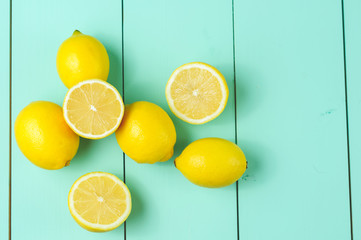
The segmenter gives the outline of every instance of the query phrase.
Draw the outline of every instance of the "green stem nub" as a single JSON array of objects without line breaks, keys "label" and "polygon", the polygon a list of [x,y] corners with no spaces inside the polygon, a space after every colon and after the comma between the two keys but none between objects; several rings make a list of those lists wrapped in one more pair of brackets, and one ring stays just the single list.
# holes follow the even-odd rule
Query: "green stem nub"
[{"label": "green stem nub", "polygon": [[73,35],[83,34],[78,30],[75,30],[73,33]]}]

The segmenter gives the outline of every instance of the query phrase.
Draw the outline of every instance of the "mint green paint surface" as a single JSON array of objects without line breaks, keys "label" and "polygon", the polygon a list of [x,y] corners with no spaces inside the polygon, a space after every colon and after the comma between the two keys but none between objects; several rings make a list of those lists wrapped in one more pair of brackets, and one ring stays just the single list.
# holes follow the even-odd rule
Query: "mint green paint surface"
[{"label": "mint green paint surface", "polygon": [[[178,119],[171,113],[165,99],[165,86],[173,70],[185,63],[195,61],[203,61],[215,66],[223,73],[229,86],[233,87],[232,26],[232,6],[230,1],[169,1],[165,0],[149,1],[141,1],[125,0],[124,7],[124,67],[125,102],[130,103],[141,100],[151,101],[163,107],[174,121],[177,131],[177,141],[174,155],[178,156],[183,148],[194,140],[205,137],[221,137],[234,141],[235,134],[234,97],[231,91],[225,112],[217,119],[207,124],[199,126],[193,126]],[[237,222],[236,197],[236,184],[222,189],[207,189],[196,186],[187,181],[179,171],[174,167],[173,159],[167,162],[153,165],[139,165],[126,156],[125,162],[126,182],[133,192],[134,200],[134,211],[127,223],[127,240],[145,239],[149,240],[164,239],[236,239]]]},{"label": "mint green paint surface", "polygon": [[[121,92],[122,81],[121,66],[120,60],[122,55],[121,42],[121,6],[120,1],[65,1],[37,1],[15,0],[13,4],[13,46],[12,85],[13,89],[12,100],[13,122],[22,108],[32,101],[39,100],[49,100],[61,105],[67,90],[58,76],[55,63],[57,50],[63,40],[69,37],[76,28],[86,33],[95,36],[105,45],[110,56],[111,66],[109,82],[115,84]],[[29,162],[20,151],[13,138],[12,165],[12,240],[35,239],[40,240],[89,239],[101,239],[116,240],[123,239],[124,233],[123,227],[101,235],[89,232],[77,225],[70,215],[67,204],[67,195],[74,181],[82,175],[92,171],[104,171],[113,173],[119,177],[123,178],[123,159],[121,150],[116,143],[115,136],[111,135],[110,137],[97,141],[86,140],[82,139],[78,153],[69,166],[61,170],[51,171],[40,169]]]},{"label": "mint green paint surface", "polygon": [[249,162],[249,168],[239,184],[239,217],[240,239],[254,240],[269,239],[326,239],[331,240],[350,239],[350,217],[348,183],[348,172],[343,55],[341,5],[339,1],[295,1],[279,0],[275,1],[258,0],[254,1],[235,1],[235,24],[238,138],[238,144],[243,147]]},{"label": "mint green paint surface", "polygon": [[356,0],[347,0],[344,5],[345,19],[345,39],[346,45],[347,77],[349,128],[351,176],[352,196],[353,224],[354,240],[361,240],[361,183],[361,151],[360,147],[361,143],[361,97],[360,93],[361,87],[361,71],[360,67],[361,63],[361,30],[360,26],[361,18],[360,14],[361,10],[361,2]]},{"label": "mint green paint surface", "polygon": [[[232,1],[208,0],[191,1],[187,0],[123,0],[123,10],[121,0],[87,1],[12,0],[12,125],[21,109],[32,101],[47,100],[61,105],[67,90],[60,80],[56,71],[55,59],[58,47],[76,28],[99,39],[105,46],[110,57],[110,82],[123,94],[127,104],[142,100],[154,102],[168,112],[178,130],[174,157],[168,162],[141,166],[123,154],[114,136],[95,141],[81,139],[80,149],[70,166],[56,171],[43,170],[30,163],[20,151],[12,134],[12,186],[11,240],[114,239],[145,240],[221,239],[236,240],[238,236],[242,240],[275,239],[346,240],[351,238],[344,72],[342,20],[341,1],[296,1],[278,0],[234,1],[234,30],[233,32]],[[67,195],[73,182],[82,175],[92,171],[104,171],[112,173],[125,180],[132,194],[133,210],[126,224],[111,232],[101,234],[88,232],[77,225],[70,215],[67,205]],[[173,70],[186,62],[202,61],[217,67],[225,76],[230,92],[226,109],[217,119],[201,126],[191,125],[176,118],[167,105],[164,92],[166,83]],[[203,137],[221,137],[237,143],[244,151],[250,166],[236,188],[236,184],[220,189],[207,189],[190,184],[173,165],[173,161],[190,142]],[[360,154],[360,90],[361,32],[359,27],[361,6],[357,0],[345,0],[345,14],[350,144],[354,240],[361,239],[361,227]],[[1,122],[0,205],[0,239],[8,239],[9,115],[9,56],[10,4],[7,0],[0,3],[0,32]],[[236,97],[233,91],[236,76]]]},{"label": "mint green paint surface", "polygon": [[9,220],[8,222],[9,216],[9,130],[9,82],[9,47],[10,11],[9,1],[1,1],[0,4],[0,67],[0,102],[1,100],[0,111],[1,115],[0,122],[0,132],[2,133],[0,139],[0,151],[1,155],[0,166],[0,239],[8,239]]}]

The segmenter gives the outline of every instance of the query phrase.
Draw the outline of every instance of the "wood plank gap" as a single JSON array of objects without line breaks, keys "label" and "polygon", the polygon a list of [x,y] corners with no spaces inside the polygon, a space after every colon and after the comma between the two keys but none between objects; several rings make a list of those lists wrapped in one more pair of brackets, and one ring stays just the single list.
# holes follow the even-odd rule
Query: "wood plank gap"
[{"label": "wood plank gap", "polygon": [[10,5],[9,12],[10,10],[9,24],[10,28],[9,29],[9,217],[8,221],[9,221],[8,227],[9,225],[9,230],[8,232],[9,236],[9,240],[11,240],[11,188],[12,178],[11,180],[12,172],[12,160],[11,156],[12,152],[12,0],[8,0],[10,1]]},{"label": "wood plank gap", "polygon": [[[233,85],[234,91],[234,106],[235,126],[235,144],[239,143],[238,142],[237,127],[238,129],[237,122],[237,102],[236,85],[237,87],[236,80],[236,74],[235,55],[235,32],[234,13],[234,0],[232,0],[232,29],[233,53],[233,67],[234,87]],[[236,181],[236,200],[237,220],[237,240],[241,239],[240,238],[239,229],[239,204],[238,187],[239,183],[240,182]]]},{"label": "wood plank gap", "polygon": [[[122,63],[122,96],[124,104],[125,102],[125,96],[124,71],[124,0],[121,0],[121,4],[122,24],[121,23],[122,29],[121,28],[122,34],[122,59],[121,57]],[[125,154],[123,151],[123,180],[125,184],[126,182],[125,163]],[[126,220],[124,223],[124,240],[126,240]]]},{"label": "wood plank gap", "polygon": [[346,52],[345,31],[345,25],[344,4],[344,0],[341,0],[342,18],[343,47],[343,51],[344,75],[345,95],[345,102],[346,122],[347,148],[348,168],[348,172],[349,192],[349,197],[350,217],[350,226],[351,240],[353,240],[353,230],[352,211],[352,198],[351,177],[351,168],[350,157],[349,136],[349,130],[348,109],[348,105],[347,84],[347,73]]}]

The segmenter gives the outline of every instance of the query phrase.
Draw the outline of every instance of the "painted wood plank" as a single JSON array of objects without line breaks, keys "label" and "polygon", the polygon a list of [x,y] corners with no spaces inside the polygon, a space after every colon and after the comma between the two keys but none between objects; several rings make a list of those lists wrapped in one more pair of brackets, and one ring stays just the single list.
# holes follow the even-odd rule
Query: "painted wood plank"
[{"label": "painted wood plank", "polygon": [[0,92],[0,99],[1,103],[0,110],[1,115],[0,124],[0,132],[2,133],[0,139],[0,151],[1,155],[0,168],[0,233],[0,239],[7,239],[9,232],[9,131],[10,133],[9,124],[9,96],[10,92],[9,90],[10,80],[9,76],[10,74],[9,67],[10,59],[9,61],[10,21],[10,1],[0,1],[0,31],[1,35],[0,40]]},{"label": "painted wood plank", "polygon": [[[205,0],[199,1],[181,0],[176,1],[158,0],[154,1],[136,0],[124,0],[124,74],[125,102],[130,103],[142,100],[153,102],[165,109],[173,120],[177,131],[177,141],[173,158],[165,163],[159,163],[152,165],[141,165],[126,157],[125,164],[126,182],[133,194],[133,214],[128,218],[126,231],[127,240],[151,239],[236,239],[237,223],[236,198],[236,184],[222,189],[207,189],[196,186],[187,181],[173,165],[174,157],[178,156],[185,146],[197,139],[205,137],[221,137],[234,141],[235,132],[234,99],[232,88],[233,84],[232,45],[232,8],[231,1],[211,1]],[[183,64],[191,61],[202,61],[215,66],[224,74],[230,88],[230,97],[224,113],[217,119],[209,123],[198,126],[191,125],[176,118],[170,111],[165,99],[165,86],[168,79],[174,69]]]},{"label": "painted wood plank", "polygon": [[360,94],[361,84],[361,71],[360,67],[361,57],[361,30],[360,28],[361,18],[360,14],[361,10],[361,2],[356,0],[344,0],[345,43],[347,83],[348,103],[349,136],[350,160],[351,171],[352,207],[353,233],[354,240],[361,240],[361,174],[360,176],[361,168],[361,151],[360,147],[361,141],[361,98]]},{"label": "painted wood plank", "polygon": [[[78,1],[56,1],[36,0],[32,1],[16,0],[13,4],[13,94],[12,98],[13,108],[13,122],[21,109],[31,102],[37,100],[49,100],[61,105],[67,90],[57,75],[55,62],[57,50],[63,40],[69,37],[75,29],[94,36],[104,44],[110,56],[110,71],[109,82],[115,84],[120,92],[122,84],[121,59],[122,54],[121,43],[122,39],[121,32],[122,21],[121,8],[121,2],[117,0],[99,1],[82,0]],[[83,174],[93,171],[104,171],[113,173],[122,178],[123,174],[123,159],[122,152],[116,143],[115,136],[113,135],[99,141],[81,140],[79,151],[69,166],[61,170],[51,171],[41,169],[31,164],[21,153],[14,139],[12,155],[13,180],[12,189],[13,196],[12,203],[13,207],[12,216],[12,239],[16,240],[31,239],[45,240],[82,239],[99,239],[100,235],[86,231],[76,224],[69,213],[67,205],[67,195],[73,182]],[[125,229],[121,227],[115,230],[101,235],[103,239],[123,239]]]},{"label": "painted wood plank", "polygon": [[350,239],[350,221],[348,179],[348,171],[344,74],[343,67],[342,18],[340,1],[318,1],[256,0],[254,1],[235,1],[235,24],[238,144],[244,148],[249,164],[249,168],[239,185],[239,216],[240,240],[272,239]]}]

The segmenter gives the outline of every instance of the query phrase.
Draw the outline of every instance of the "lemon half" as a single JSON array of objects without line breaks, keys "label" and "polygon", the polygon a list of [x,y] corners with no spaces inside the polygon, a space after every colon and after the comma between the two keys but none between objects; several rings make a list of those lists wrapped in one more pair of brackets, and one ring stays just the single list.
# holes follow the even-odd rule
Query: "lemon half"
[{"label": "lemon half", "polygon": [[81,176],[73,185],[68,196],[68,204],[70,212],[73,217],[78,224],[89,231],[102,232],[113,230],[122,224],[128,217],[131,211],[131,195],[126,185],[118,178],[113,174],[102,172],[93,172]]},{"label": "lemon half", "polygon": [[222,113],[227,103],[229,92],[225,78],[217,69],[207,64],[199,62],[194,62],[183,65],[176,69],[170,77],[166,86],[166,97],[170,108],[175,115],[186,122],[193,124],[202,124],[210,121]]},{"label": "lemon half", "polygon": [[98,139],[103,138],[113,133],[119,126],[124,114],[124,105],[121,97],[118,91],[110,84],[101,80],[93,79],[81,82],[69,89],[65,97],[63,105],[63,111],[65,120],[75,133],[85,138],[94,139]]}]

